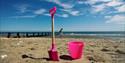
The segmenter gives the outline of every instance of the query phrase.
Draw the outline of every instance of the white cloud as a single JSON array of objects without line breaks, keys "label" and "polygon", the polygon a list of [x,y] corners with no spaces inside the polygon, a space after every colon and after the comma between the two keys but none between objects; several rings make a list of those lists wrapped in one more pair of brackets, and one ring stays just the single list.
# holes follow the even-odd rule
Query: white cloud
[{"label": "white cloud", "polygon": [[61,10],[70,14],[73,16],[75,16],[84,15],[81,13],[79,12],[81,11],[69,9],[61,9]]},{"label": "white cloud", "polygon": [[29,5],[27,4],[24,4],[20,5],[15,5],[16,9],[21,13],[24,13],[30,10],[28,10]]},{"label": "white cloud", "polygon": [[78,1],[78,4],[84,4],[84,1]]},{"label": "white cloud", "polygon": [[[91,5],[91,9],[94,10],[90,12],[93,13],[98,13],[99,12],[104,14],[105,12],[108,13],[110,9],[111,10],[112,9],[110,8],[115,9],[118,11],[113,10],[112,11],[113,13],[115,11],[115,13],[121,12],[125,12],[125,6],[122,4],[125,4],[122,0],[88,0],[84,2],[84,0],[80,0],[83,2]],[[102,2],[100,5],[99,2]],[[96,4],[97,3],[99,4]],[[110,13],[111,13],[111,12],[110,11]]]},{"label": "white cloud", "polygon": [[45,14],[42,15],[48,16],[52,16],[50,14],[47,13]]},{"label": "white cloud", "polygon": [[84,3],[87,3],[93,5],[99,2],[109,2],[113,0],[88,0]]},{"label": "white cloud", "polygon": [[61,11],[70,12],[72,10],[70,9],[60,9]]},{"label": "white cloud", "polygon": [[79,16],[80,14],[79,15],[80,11],[71,11],[70,14],[74,16]]},{"label": "white cloud", "polygon": [[93,5],[93,7],[92,5],[93,9],[92,13],[95,13],[99,12],[104,11],[106,7],[105,4],[101,4],[99,5]]},{"label": "white cloud", "polygon": [[73,6],[74,5],[68,4],[59,4],[64,8],[72,8]]},{"label": "white cloud", "polygon": [[85,3],[93,5],[94,4],[100,1],[96,0],[87,0]]},{"label": "white cloud", "polygon": [[68,14],[63,14],[62,17],[66,17],[64,18],[68,17]]},{"label": "white cloud", "polygon": [[105,5],[110,6],[118,6],[124,3],[122,2],[121,2],[118,0],[113,0],[109,2]]},{"label": "white cloud", "polygon": [[110,23],[121,24],[125,24],[125,15],[115,15],[113,16],[106,21],[106,23]]},{"label": "white cloud", "polygon": [[23,16],[14,16],[9,18],[33,18],[37,16],[35,15],[25,15]]},{"label": "white cloud", "polygon": [[114,8],[119,12],[125,12],[125,5],[121,5],[121,6]]},{"label": "white cloud", "polygon": [[97,1],[104,2],[109,2],[113,0],[99,0]]},{"label": "white cloud", "polygon": [[104,18],[108,19],[112,18],[112,16],[104,16]]},{"label": "white cloud", "polygon": [[34,14],[40,15],[44,13],[45,12],[47,11],[44,9],[39,9],[33,12],[36,13]]},{"label": "white cloud", "polygon": [[71,3],[63,3],[59,0],[45,0],[51,2],[52,2],[64,8],[73,8],[74,5]]},{"label": "white cloud", "polygon": [[66,18],[70,16],[68,14],[64,14],[60,15],[61,14],[56,14],[56,16]]}]

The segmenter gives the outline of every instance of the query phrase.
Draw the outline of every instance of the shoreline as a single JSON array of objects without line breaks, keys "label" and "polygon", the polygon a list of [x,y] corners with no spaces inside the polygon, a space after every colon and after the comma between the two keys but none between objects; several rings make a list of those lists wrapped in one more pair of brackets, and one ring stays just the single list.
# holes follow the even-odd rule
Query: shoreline
[{"label": "shoreline", "polygon": [[[92,31],[94,32],[90,31],[92,32],[88,31],[86,32],[55,32],[55,35],[58,37],[62,37],[60,36],[65,37],[73,37],[73,36],[81,38],[79,37],[122,37],[120,38],[125,37],[125,32],[123,31],[113,31],[115,32],[111,31],[103,31],[97,32],[99,31]],[[16,38],[25,37],[50,37],[51,36],[51,32],[0,32],[0,37],[9,37],[7,38],[12,37]]]}]

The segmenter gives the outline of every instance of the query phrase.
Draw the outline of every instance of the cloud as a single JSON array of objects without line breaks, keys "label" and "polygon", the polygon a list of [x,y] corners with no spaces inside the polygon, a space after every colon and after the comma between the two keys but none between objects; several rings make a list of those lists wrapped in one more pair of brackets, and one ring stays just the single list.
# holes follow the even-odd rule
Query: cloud
[{"label": "cloud", "polygon": [[78,2],[78,4],[84,4],[84,1],[80,1],[80,0]]},{"label": "cloud", "polygon": [[[93,10],[89,12],[92,13],[98,13],[102,14],[100,13],[106,14],[104,13],[108,14],[110,11],[110,15],[111,14],[113,14],[114,10],[112,10],[112,13],[111,13],[109,8],[111,7],[116,9],[115,12],[115,13],[120,12],[125,12],[125,5],[123,5],[123,2],[119,0],[80,0],[73,2],[72,2],[65,0],[65,3],[64,0],[44,0],[46,1],[48,2],[57,4],[59,7],[60,10],[61,8],[61,13],[63,14],[57,14],[57,16],[61,17],[65,17],[63,18],[68,17],[71,15],[72,16],[79,16],[85,14],[82,12],[84,12],[81,6],[80,9],[76,9],[77,5],[76,6],[75,2],[78,4],[85,4],[85,6],[87,2],[87,5],[90,4],[90,6],[85,8],[87,9],[88,10]],[[28,9],[30,6],[26,4],[25,4],[18,6],[18,10],[22,13],[24,13],[30,10],[32,14],[33,12],[35,16],[36,15],[50,16],[51,15],[47,13],[46,10],[47,9],[41,8],[36,10],[32,10],[32,11],[29,9]],[[42,0],[40,0],[42,1],[44,1]],[[84,8],[86,7],[82,7]],[[102,3],[99,3],[100,2]]]},{"label": "cloud", "polygon": [[71,11],[70,14],[74,16],[79,16],[80,14],[79,15],[80,11]]},{"label": "cloud", "polygon": [[100,2],[109,2],[113,0],[88,0],[84,2],[91,5],[93,5]]},{"label": "cloud", "polygon": [[104,16],[104,18],[108,19],[112,18],[112,16]]},{"label": "cloud", "polygon": [[[78,3],[80,4],[83,4],[83,1],[85,4],[89,4],[91,7],[92,10],[93,10],[92,13],[104,12],[104,11],[107,11],[112,8],[113,9],[113,8],[116,8],[119,12],[124,12],[125,6],[123,6],[123,4],[125,4],[122,0],[86,0],[85,2],[84,0],[80,0]],[[121,5],[122,5],[122,6]],[[120,6],[120,7],[119,7]],[[117,7],[117,8],[116,7]]]},{"label": "cloud", "polygon": [[56,14],[56,16],[66,18],[70,16],[68,14],[64,14],[60,15],[61,14]]},{"label": "cloud", "polygon": [[125,5],[121,5],[121,6],[114,8],[119,12],[125,12]]},{"label": "cloud", "polygon": [[97,1],[104,2],[109,2],[113,0],[99,0]]},{"label": "cloud", "polygon": [[106,7],[105,4],[101,4],[99,5],[93,5],[92,8],[93,9],[92,13],[97,13],[105,10]]},{"label": "cloud", "polygon": [[23,16],[14,16],[9,18],[35,18],[37,16],[35,15],[25,15]]},{"label": "cloud", "polygon": [[47,13],[45,14],[42,15],[48,16],[52,16],[50,14]]},{"label": "cloud", "polygon": [[[89,0],[85,1],[85,3],[90,4],[91,8],[90,6],[90,9],[94,10],[90,12],[95,14],[96,13],[106,14],[110,14],[122,12],[125,12],[125,4],[124,6],[125,3],[121,0]],[[100,2],[100,3],[99,4],[99,2]],[[115,9],[116,9],[116,10],[115,11]],[[111,12],[110,13],[110,11],[111,11]]]},{"label": "cloud", "polygon": [[81,11],[69,9],[60,9],[60,10],[72,15],[73,16],[77,16],[82,15],[84,14],[79,12]]},{"label": "cloud", "polygon": [[106,23],[110,23],[121,24],[125,24],[125,15],[115,15],[113,16],[106,21]]},{"label": "cloud", "polygon": [[[84,1],[84,0],[82,1],[86,4],[89,4],[90,5],[89,10],[93,10],[89,12],[93,14],[94,12],[94,14],[97,13],[103,13],[106,9],[107,5],[106,7],[106,3],[112,1],[110,0],[88,0]],[[98,4],[97,5],[97,3],[98,3]]]},{"label": "cloud", "polygon": [[105,5],[110,6],[118,6],[123,4],[124,3],[118,0],[113,0],[109,2]]},{"label": "cloud", "polygon": [[46,0],[46,1],[55,3],[56,4],[64,8],[73,8],[74,7],[73,3],[63,3],[59,0]]},{"label": "cloud", "polygon": [[28,10],[29,5],[27,4],[24,4],[20,5],[15,5],[16,9],[21,13],[24,13],[30,10]]},{"label": "cloud", "polygon": [[[109,9],[106,8],[111,6],[107,6],[111,3],[110,2],[114,1],[112,0],[77,0],[79,1],[75,1],[79,4],[90,4],[91,7],[88,7],[89,10],[94,10],[90,12],[93,13],[100,13],[98,12],[103,13],[104,13]],[[64,2],[61,0],[45,0],[51,2],[52,2],[64,8],[63,9],[62,11],[63,11],[67,13],[73,15],[71,16],[76,16],[83,15],[82,10],[79,10],[79,11],[74,8],[76,6],[75,3],[76,2],[68,3],[70,2],[66,3],[68,2]],[[98,3],[101,2],[101,4],[95,4]],[[115,1],[118,2],[119,2],[119,1]],[[120,3],[121,3],[122,2],[120,2]],[[117,5],[118,5],[118,4],[117,3]],[[81,6],[81,8],[82,8],[82,7]],[[81,11],[81,12],[80,13],[80,11]],[[105,12],[104,12],[104,11],[105,11]]]},{"label": "cloud", "polygon": [[44,9],[37,9],[39,10],[34,11],[35,14],[40,15],[46,12],[46,10]]},{"label": "cloud", "polygon": [[59,4],[64,8],[73,8],[73,5],[69,4]]}]

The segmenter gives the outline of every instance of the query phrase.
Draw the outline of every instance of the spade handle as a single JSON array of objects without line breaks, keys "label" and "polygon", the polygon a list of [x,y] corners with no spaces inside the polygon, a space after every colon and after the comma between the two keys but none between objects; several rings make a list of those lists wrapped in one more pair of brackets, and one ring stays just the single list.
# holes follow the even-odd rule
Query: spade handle
[{"label": "spade handle", "polygon": [[54,25],[54,15],[52,15],[52,49],[55,49],[55,38]]}]

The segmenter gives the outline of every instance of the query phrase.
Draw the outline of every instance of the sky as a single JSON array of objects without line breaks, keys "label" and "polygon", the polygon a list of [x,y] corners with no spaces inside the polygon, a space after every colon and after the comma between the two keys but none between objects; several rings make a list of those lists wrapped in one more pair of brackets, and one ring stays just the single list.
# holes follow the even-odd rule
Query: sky
[{"label": "sky", "polygon": [[49,10],[55,6],[57,7],[57,10],[54,19],[55,17],[55,31],[59,31],[62,27],[63,29],[63,31],[125,31],[125,0],[0,0],[0,31],[4,31],[8,32],[11,31],[18,31],[22,32],[27,31],[51,31],[51,17],[49,13]]}]

